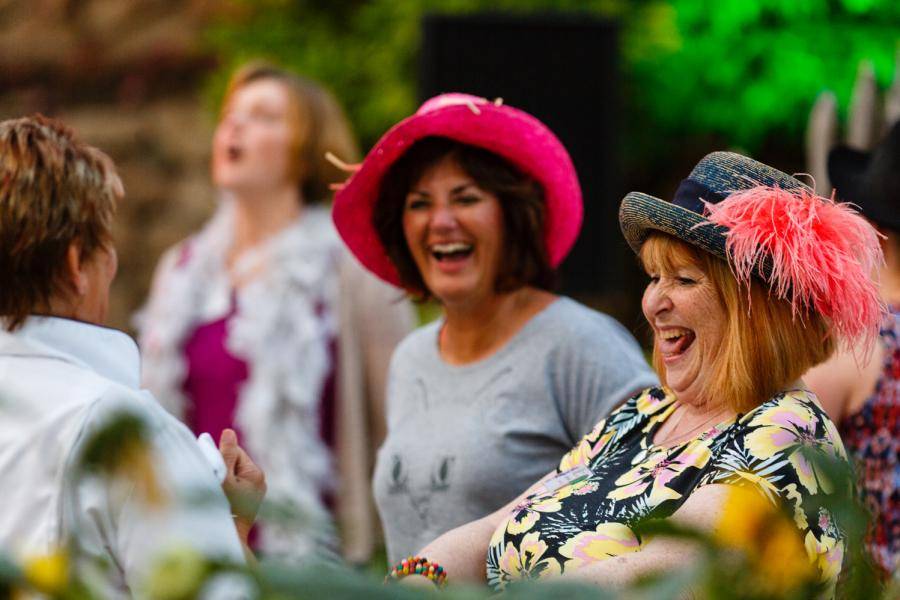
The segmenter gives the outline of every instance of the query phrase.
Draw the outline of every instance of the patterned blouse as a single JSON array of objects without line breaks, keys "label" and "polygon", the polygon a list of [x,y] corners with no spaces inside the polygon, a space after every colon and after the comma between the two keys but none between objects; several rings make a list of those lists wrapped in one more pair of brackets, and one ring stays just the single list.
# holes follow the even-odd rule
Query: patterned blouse
[{"label": "patterned blouse", "polygon": [[893,306],[881,329],[881,342],[885,349],[883,367],[874,392],[857,412],[844,418],[839,427],[848,451],[856,463],[862,499],[873,515],[872,527],[867,538],[867,546],[876,562],[888,575],[894,571],[900,558],[900,306]]},{"label": "patterned blouse", "polygon": [[651,439],[676,406],[674,395],[662,388],[650,388],[632,398],[595,427],[559,462],[558,474],[587,466],[586,476],[550,492],[533,494],[518,505],[492,536],[487,558],[488,584],[500,591],[510,581],[556,574],[640,549],[641,541],[628,526],[648,516],[665,518],[677,510],[692,492],[707,484],[756,484],[770,500],[787,503],[805,537],[805,546],[820,569],[823,580],[834,584],[843,559],[843,537],[825,508],[804,510],[803,499],[820,491],[822,474],[797,451],[798,445],[820,448],[832,456],[845,456],[836,428],[808,390],[782,392],[753,410],[714,427],[696,437],[673,447],[654,446]]}]

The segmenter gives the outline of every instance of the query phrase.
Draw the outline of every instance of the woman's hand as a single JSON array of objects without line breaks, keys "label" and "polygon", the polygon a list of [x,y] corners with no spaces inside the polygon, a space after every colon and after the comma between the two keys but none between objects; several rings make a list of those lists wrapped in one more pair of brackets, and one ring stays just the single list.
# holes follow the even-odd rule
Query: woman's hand
[{"label": "woman's hand", "polygon": [[232,429],[224,429],[220,437],[219,448],[226,466],[226,477],[222,485],[223,489],[230,504],[238,534],[242,542],[246,547],[249,534],[266,491],[265,473],[250,459],[248,454],[239,446],[236,434]]}]

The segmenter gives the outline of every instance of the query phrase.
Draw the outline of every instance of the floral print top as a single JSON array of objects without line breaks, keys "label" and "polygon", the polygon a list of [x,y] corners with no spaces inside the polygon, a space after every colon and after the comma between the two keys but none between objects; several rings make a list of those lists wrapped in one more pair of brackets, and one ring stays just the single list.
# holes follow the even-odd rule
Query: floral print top
[{"label": "floral print top", "polygon": [[487,582],[498,591],[514,580],[557,574],[640,549],[642,542],[628,526],[644,518],[666,518],[678,509],[692,492],[707,484],[756,485],[770,500],[784,503],[793,511],[795,524],[801,529],[809,557],[818,567],[824,580],[833,584],[840,570],[844,544],[842,535],[826,510],[802,500],[828,488],[822,473],[799,452],[800,447],[816,448],[836,457],[846,457],[838,432],[811,392],[802,389],[783,392],[753,410],[714,427],[692,439],[672,447],[656,446],[651,442],[656,431],[677,406],[674,395],[663,388],[650,388],[635,396],[603,420],[560,460],[558,474],[582,467],[585,476],[552,491],[536,493],[526,498],[494,532],[487,555]]}]

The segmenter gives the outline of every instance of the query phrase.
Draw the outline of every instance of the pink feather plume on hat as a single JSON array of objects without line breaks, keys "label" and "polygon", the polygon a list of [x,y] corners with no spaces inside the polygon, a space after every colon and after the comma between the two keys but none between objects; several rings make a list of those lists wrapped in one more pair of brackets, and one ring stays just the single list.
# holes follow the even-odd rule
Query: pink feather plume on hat
[{"label": "pink feather plume on hat", "polygon": [[805,307],[810,307],[829,319],[838,339],[849,346],[856,340],[863,340],[868,349],[877,335],[885,308],[880,298],[877,283],[873,278],[883,259],[876,230],[848,205],[818,196],[804,188],[794,191],[773,187],[760,186],[733,193],[717,204],[706,203],[709,221],[728,229],[726,247],[734,273],[740,282],[748,284],[758,264],[767,256],[773,269],[767,283],[777,298],[789,301],[796,316]]}]

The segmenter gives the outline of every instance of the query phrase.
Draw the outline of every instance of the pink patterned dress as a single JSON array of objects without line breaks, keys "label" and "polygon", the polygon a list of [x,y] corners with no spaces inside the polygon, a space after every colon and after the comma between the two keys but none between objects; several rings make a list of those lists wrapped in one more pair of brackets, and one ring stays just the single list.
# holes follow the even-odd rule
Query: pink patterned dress
[{"label": "pink patterned dress", "polygon": [[888,574],[894,571],[900,551],[900,307],[892,306],[880,332],[880,339],[885,349],[882,369],[873,394],[857,412],[846,417],[840,422],[839,427],[847,452],[855,461],[859,479],[859,487],[862,499],[872,514],[873,520],[867,540],[869,550],[876,563]]}]

